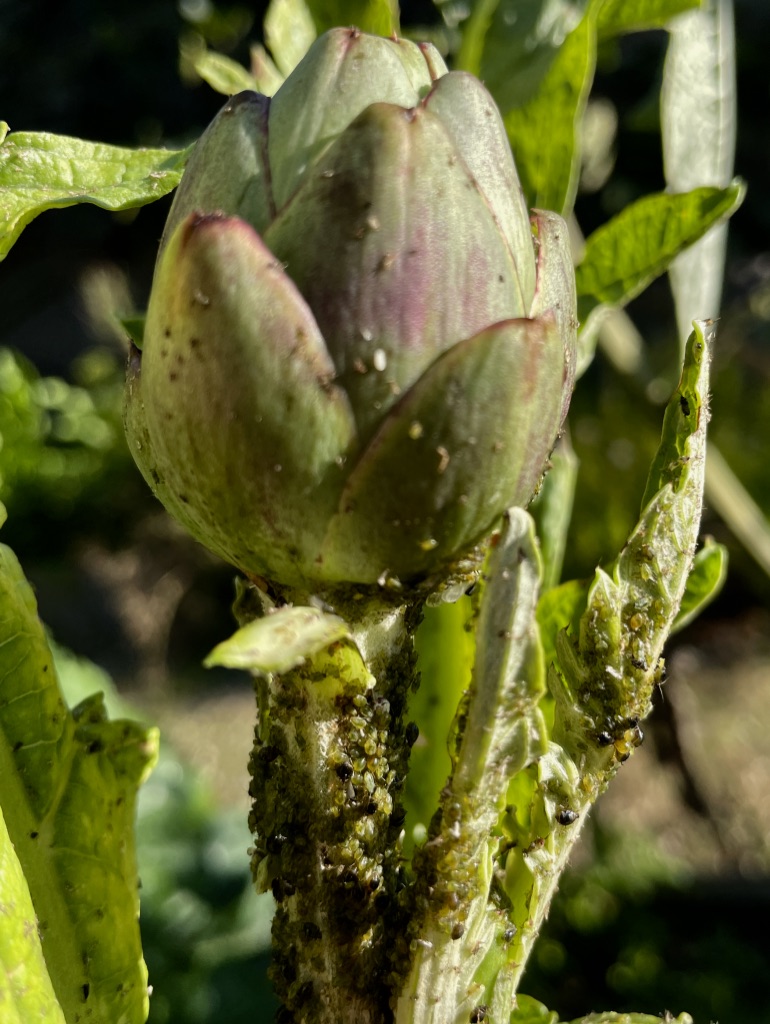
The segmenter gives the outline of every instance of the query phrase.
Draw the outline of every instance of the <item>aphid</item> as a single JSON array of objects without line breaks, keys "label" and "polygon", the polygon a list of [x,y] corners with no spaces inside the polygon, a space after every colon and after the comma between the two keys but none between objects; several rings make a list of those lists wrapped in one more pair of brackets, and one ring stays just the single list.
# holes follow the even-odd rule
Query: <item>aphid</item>
[{"label": "aphid", "polygon": [[276,833],[267,837],[265,844],[266,849],[268,853],[275,855],[279,854],[283,846],[287,841],[287,837],[280,833]]},{"label": "aphid", "polygon": [[614,745],[619,760],[622,764],[629,758],[633,750],[643,742],[644,735],[637,718],[629,720],[627,727],[619,737],[614,740]]},{"label": "aphid", "polygon": [[470,1024],[479,1024],[487,1018],[488,1008],[484,1003],[474,1008],[470,1016]]},{"label": "aphid", "polygon": [[406,811],[404,807],[398,804],[390,816],[390,824],[394,827],[400,828],[403,824],[406,818]]},{"label": "aphid", "polygon": [[559,824],[565,826],[569,826],[575,822],[579,816],[579,814],[570,808],[563,808],[558,813],[556,817]]}]

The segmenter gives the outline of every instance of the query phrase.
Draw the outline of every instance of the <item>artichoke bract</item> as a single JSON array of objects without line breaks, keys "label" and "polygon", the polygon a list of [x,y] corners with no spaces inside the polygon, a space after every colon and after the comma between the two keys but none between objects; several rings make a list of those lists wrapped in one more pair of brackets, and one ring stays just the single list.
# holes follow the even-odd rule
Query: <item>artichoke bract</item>
[{"label": "artichoke bract", "polygon": [[142,351],[132,350],[127,385],[126,426],[135,460],[161,502],[205,545],[247,573],[289,586],[376,582],[388,576],[410,583],[442,571],[487,534],[507,507],[529,503],[564,420],[573,384],[577,325],[574,275],[565,223],[555,213],[527,211],[500,114],[480,81],[463,72],[448,72],[435,48],[340,28],[321,36],[272,99],[248,91],[231,98],[202,136],[190,159],[169,215],[152,287]]}]

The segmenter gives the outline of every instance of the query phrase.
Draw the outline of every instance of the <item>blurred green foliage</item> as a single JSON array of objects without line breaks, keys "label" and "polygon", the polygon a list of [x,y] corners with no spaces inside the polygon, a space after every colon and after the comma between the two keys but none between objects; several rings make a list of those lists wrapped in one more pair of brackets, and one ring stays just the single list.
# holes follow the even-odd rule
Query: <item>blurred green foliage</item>
[{"label": "blurred green foliage", "polygon": [[104,485],[104,476],[127,455],[120,422],[122,370],[115,356],[105,350],[93,350],[72,365],[73,384],[58,377],[41,377],[30,362],[11,349],[1,348],[0,354],[0,497],[13,516],[24,517],[43,501],[54,515],[70,514],[79,502],[88,501],[90,489]]},{"label": "blurred green foliage", "polygon": [[688,1011],[697,1024],[713,1021],[728,1024],[767,1018],[766,963],[764,928],[768,907],[767,890],[747,881],[695,880],[684,865],[662,858],[653,841],[592,823],[585,838],[593,848],[591,865],[565,872],[548,922],[541,934],[523,981],[523,989],[560,1013],[560,1019],[574,1019],[588,1007],[612,1006],[622,1012],[645,1006],[660,1013]]},{"label": "blurred green foliage", "polygon": [[[144,954],[154,992],[150,1002],[150,1024],[203,1024],[215,1020],[236,1024],[253,1024],[253,1005],[263,1006],[267,1022],[278,1007],[267,979],[272,911],[272,896],[254,897],[246,851],[251,841],[245,820],[231,810],[221,810],[195,770],[162,741],[159,762],[140,791],[137,815],[137,846],[141,893],[141,929]],[[137,710],[120,698],[107,674],[95,664],[54,645],[56,665],[66,700],[72,707],[94,692],[103,691],[110,717],[137,718]]]}]

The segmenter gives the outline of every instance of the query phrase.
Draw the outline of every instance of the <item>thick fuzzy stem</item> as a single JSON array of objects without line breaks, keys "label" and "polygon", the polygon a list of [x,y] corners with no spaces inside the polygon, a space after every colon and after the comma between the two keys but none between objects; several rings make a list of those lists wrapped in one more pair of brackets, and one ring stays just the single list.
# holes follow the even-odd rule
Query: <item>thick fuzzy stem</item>
[{"label": "thick fuzzy stem", "polygon": [[404,607],[370,603],[356,605],[357,619],[349,626],[356,639],[339,641],[287,673],[257,680],[259,715],[251,764],[252,830],[256,837],[252,866],[258,889],[272,889],[278,904],[273,927],[274,960],[273,981],[283,1008],[281,1020],[310,1024],[382,1024],[389,1018],[389,958],[397,914],[395,895],[403,811],[397,803],[409,756],[404,717],[407,694],[414,681],[414,653]]}]

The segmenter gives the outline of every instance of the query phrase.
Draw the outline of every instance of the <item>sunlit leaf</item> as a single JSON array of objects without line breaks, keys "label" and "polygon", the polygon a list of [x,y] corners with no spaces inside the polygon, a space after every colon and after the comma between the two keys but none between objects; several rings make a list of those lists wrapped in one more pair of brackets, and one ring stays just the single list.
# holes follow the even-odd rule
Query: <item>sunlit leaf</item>
[{"label": "sunlit leaf", "polygon": [[218,645],[204,661],[205,667],[220,666],[246,669],[257,674],[284,673],[299,666],[337,641],[350,638],[350,633],[344,621],[337,616],[325,613],[314,607],[302,607],[286,606],[269,615],[256,619],[239,629],[232,637]]},{"label": "sunlit leaf", "polygon": [[534,96],[522,105],[509,108],[504,118],[524,193],[531,208],[546,209],[565,215],[571,210],[577,189],[580,162],[579,133],[586,100],[593,79],[596,55],[594,17],[590,10],[575,29],[569,34],[557,53]]},{"label": "sunlit leaf", "polygon": [[595,1013],[590,1013],[572,1022],[572,1024],[693,1024],[692,1017],[687,1013],[681,1013],[675,1018],[669,1014],[664,1017],[654,1016],[642,1013],[606,1011]]},{"label": "sunlit leaf", "polygon": [[[697,323],[689,340],[680,382],[666,408],[659,449],[652,463],[639,521],[612,567],[598,570],[591,585],[577,638],[557,636],[557,655],[566,687],[562,693],[556,685],[561,741],[570,749],[581,749],[580,732],[605,730],[625,732],[624,722],[641,721],[649,712],[652,692],[659,675],[661,651],[681,606],[695,554],[701,516],[705,462],[709,365],[714,333],[713,324]],[[718,562],[706,562],[712,579],[718,572]],[[594,746],[592,756],[601,760],[601,748]]]},{"label": "sunlit leaf", "polygon": [[2,910],[2,926],[0,930],[0,1002],[3,1024],[27,1024],[32,1021],[44,1021],[53,1024],[65,1024],[65,1019],[53,989],[44,958],[34,909],[22,869],[7,830],[2,812],[0,807],[0,906]]},{"label": "sunlit leaf", "polygon": [[286,77],[291,73],[311,46],[317,35],[315,24],[307,3],[303,0],[271,0],[264,21],[264,31],[265,41],[281,74]]},{"label": "sunlit leaf", "polygon": [[588,0],[479,0],[473,6],[469,18],[462,24],[462,40],[456,63],[459,68],[469,71],[482,79],[504,115],[512,108],[528,102],[534,95],[568,34],[576,27],[588,5]]},{"label": "sunlit leaf", "polygon": [[278,69],[270,56],[261,44],[256,44],[251,47],[250,53],[251,59],[251,71],[257,85],[257,91],[267,96],[273,96],[283,83],[284,77]]},{"label": "sunlit leaf", "polygon": [[42,212],[86,202],[113,211],[139,207],[160,199],[178,185],[190,150],[130,149],[45,133],[13,132],[5,136],[0,143],[0,260],[4,258],[25,227]]},{"label": "sunlit leaf", "polygon": [[598,13],[597,29],[600,36],[607,37],[626,33],[666,27],[671,19],[684,12],[700,7],[702,0],[605,0]]},{"label": "sunlit leaf", "polygon": [[237,62],[223,54],[210,50],[203,50],[192,58],[192,65],[196,73],[215,91],[226,96],[231,96],[245,90],[258,90],[257,80],[252,73]]},{"label": "sunlit leaf", "polygon": [[533,998],[522,994],[517,994],[516,1001],[517,1005],[510,1018],[510,1024],[558,1024],[558,1014],[554,1011],[549,1011],[546,1006]]},{"label": "sunlit leaf", "polygon": [[570,629],[573,633],[577,632],[580,616],[585,609],[588,586],[587,581],[571,580],[549,589],[541,595],[537,610],[537,617],[544,654],[545,664],[549,665],[556,659],[556,636],[564,629]]},{"label": "sunlit leaf", "polygon": [[107,721],[101,694],[86,700],[70,714],[61,695],[52,658],[37,612],[33,593],[10,549],[0,545],[0,805],[33,902],[48,973],[67,1021],[87,1020],[143,1024],[148,1008],[147,975],[142,957],[138,923],[138,887],[132,831],[137,789],[157,754],[157,732],[128,721]]},{"label": "sunlit leaf", "polygon": [[[661,92],[661,125],[666,182],[669,189],[678,192],[702,186],[726,187],[733,175],[737,115],[735,53],[732,3],[727,0],[708,0],[702,9],[684,15],[671,24]],[[683,346],[694,318],[716,318],[719,314],[727,239],[727,224],[720,224],[673,262],[669,270],[676,309],[680,338]]]},{"label": "sunlit leaf", "polygon": [[439,794],[447,779],[451,767],[448,745],[451,724],[460,699],[470,680],[474,646],[469,598],[463,598],[453,604],[444,603],[427,608],[415,639],[420,677],[420,687],[411,699],[409,712],[419,729],[419,738],[412,749],[409,772],[405,782],[404,803],[407,813],[407,836],[406,853],[410,853],[415,826],[427,827],[438,804]]},{"label": "sunlit leaf", "polygon": [[388,36],[399,31],[399,14],[397,0],[306,0],[318,34],[338,26],[355,26],[363,31],[378,35]]},{"label": "sunlit leaf", "polygon": [[679,610],[671,631],[678,632],[696,618],[706,606],[712,602],[721,590],[727,577],[728,563],[728,552],[724,546],[709,539],[704,546],[696,554]]},{"label": "sunlit leaf", "polygon": [[602,313],[606,307],[621,307],[635,297],[669,266],[675,256],[702,236],[712,226],[736,211],[745,196],[745,186],[738,179],[726,188],[700,188],[681,194],[658,193],[647,196],[630,205],[590,235],[585,244],[584,256],[576,271],[579,317],[582,327],[579,337],[578,373],[591,361]]}]

